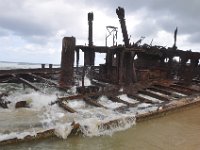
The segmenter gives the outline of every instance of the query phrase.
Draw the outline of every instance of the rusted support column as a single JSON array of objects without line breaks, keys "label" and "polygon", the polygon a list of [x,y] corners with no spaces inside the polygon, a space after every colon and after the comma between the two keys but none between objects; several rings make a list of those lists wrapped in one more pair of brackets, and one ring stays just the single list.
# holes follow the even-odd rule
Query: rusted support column
[{"label": "rusted support column", "polygon": [[119,59],[118,66],[118,77],[119,75],[118,83],[121,84],[123,83],[124,67],[123,69],[124,56],[124,52],[123,51],[119,54],[119,58],[117,59]]},{"label": "rusted support column", "polygon": [[41,64],[41,68],[44,69],[45,68],[45,64]]},{"label": "rusted support column", "polygon": [[124,61],[125,75],[124,74],[125,78],[125,82],[126,84],[130,84],[134,82],[137,82],[137,78],[135,69],[133,61],[134,61],[134,58],[131,52],[126,52],[124,56]]},{"label": "rusted support column", "polygon": [[88,49],[84,51],[84,65],[87,66],[93,66],[94,64],[95,57],[95,53],[92,48],[88,48]]},{"label": "rusted support column", "polygon": [[88,48],[88,49],[84,51],[84,65],[87,66],[93,66],[94,64],[95,57],[95,53],[91,47],[93,46],[93,13],[91,12],[89,13],[88,14],[88,24],[89,28],[88,33],[88,42],[89,42],[88,44],[90,48]]},{"label": "rusted support column", "polygon": [[79,63],[79,49],[76,49],[76,65],[78,71]]},{"label": "rusted support column", "polygon": [[75,42],[75,38],[73,37],[64,37],[62,43],[62,47],[61,64],[61,69],[60,80],[59,84],[61,88],[70,88],[68,87],[72,86],[73,82],[73,70],[74,58]]},{"label": "rusted support column", "polygon": [[119,71],[119,84],[124,84],[124,83],[128,85],[129,84],[133,84],[131,83],[137,82],[137,77],[133,61],[134,59],[134,57],[133,57],[131,52],[126,52],[122,51],[120,55]]},{"label": "rusted support column", "polygon": [[112,76],[113,76],[112,71],[112,65],[113,55],[109,50],[106,55],[106,71],[107,75],[111,81],[113,79]]},{"label": "rusted support column", "polygon": [[53,64],[49,64],[49,68],[52,69],[53,68]]}]

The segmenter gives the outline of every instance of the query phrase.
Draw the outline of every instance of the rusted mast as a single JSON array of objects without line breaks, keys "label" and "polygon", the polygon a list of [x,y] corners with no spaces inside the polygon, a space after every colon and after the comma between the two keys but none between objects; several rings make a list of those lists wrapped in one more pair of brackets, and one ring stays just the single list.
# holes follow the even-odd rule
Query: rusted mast
[{"label": "rusted mast", "polygon": [[116,10],[116,12],[118,16],[121,26],[123,36],[124,44],[125,42],[125,47],[129,47],[129,40],[126,27],[125,19],[125,15],[124,8],[118,7]]},{"label": "rusted mast", "polygon": [[73,37],[64,37],[62,43],[62,47],[61,64],[61,70],[59,86],[62,88],[68,88],[72,86],[73,82],[73,71],[74,59],[75,43],[75,38]]},{"label": "rusted mast", "polygon": [[178,29],[177,26],[174,32],[174,42],[173,49],[176,50],[177,48],[176,43],[177,39],[177,35]]}]

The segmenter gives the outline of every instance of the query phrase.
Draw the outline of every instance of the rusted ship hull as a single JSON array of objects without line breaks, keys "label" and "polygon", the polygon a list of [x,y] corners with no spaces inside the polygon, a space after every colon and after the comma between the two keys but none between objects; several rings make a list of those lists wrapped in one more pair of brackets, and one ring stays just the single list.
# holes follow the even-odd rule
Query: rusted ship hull
[{"label": "rusted ship hull", "polygon": [[[89,46],[82,46],[76,45],[74,37],[64,37],[62,44],[61,68],[53,68],[10,70],[0,70],[0,83],[21,83],[39,92],[44,92],[35,85],[35,83],[48,83],[48,86],[53,86],[59,90],[66,91],[75,85],[78,93],[76,94],[65,97],[59,96],[57,100],[50,105],[58,105],[68,112],[73,113],[79,112],[80,111],[69,106],[67,102],[75,100],[83,101],[88,105],[107,110],[111,110],[121,114],[126,114],[132,111],[135,111],[135,115],[131,117],[125,117],[125,120],[130,121],[134,118],[136,118],[136,122],[140,122],[149,119],[162,116],[168,113],[185,108],[189,106],[196,106],[200,104],[200,66],[199,62],[200,58],[200,53],[195,52],[178,50],[175,42],[172,48],[166,48],[161,46],[139,45],[138,42],[131,44],[128,38],[123,9],[119,7],[116,11],[120,21],[124,42],[124,46],[115,46],[111,47],[103,46],[94,46],[92,39],[92,28],[93,14],[89,13],[88,15],[89,31]],[[44,138],[55,135],[55,129],[50,129],[46,131],[41,131],[33,135],[28,135],[21,139],[13,138],[0,141],[0,144],[7,144]],[[114,109],[100,103],[98,99],[102,96],[106,97],[110,102],[123,104],[122,106]],[[94,66],[95,56],[96,53],[105,53],[106,57],[105,63],[98,66]],[[120,124],[119,120],[115,119],[102,123],[97,127],[109,129],[111,126]],[[71,134],[81,133],[81,124],[78,122],[71,122],[72,129]],[[0,98],[0,103],[1,107],[6,108],[8,102],[3,99],[10,93],[1,93]],[[79,53],[80,49],[84,54],[84,66],[79,68]],[[86,73],[92,84],[89,86],[84,85],[84,80]],[[76,54],[76,68],[74,68],[74,57]],[[122,99],[121,95],[125,95],[126,99]],[[179,60],[174,60],[175,56],[179,58]],[[175,36],[176,38],[177,31],[176,29]],[[81,84],[76,81],[82,81]]]}]

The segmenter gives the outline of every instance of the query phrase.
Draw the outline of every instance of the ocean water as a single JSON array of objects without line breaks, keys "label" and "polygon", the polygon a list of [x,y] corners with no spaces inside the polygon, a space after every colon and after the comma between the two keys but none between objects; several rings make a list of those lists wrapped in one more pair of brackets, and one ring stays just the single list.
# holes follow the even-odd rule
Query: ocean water
[{"label": "ocean water", "polygon": [[[0,141],[12,138],[17,138],[22,139],[28,135],[36,135],[36,133],[50,129],[55,129],[56,137],[48,139],[12,145],[1,146],[0,150],[14,149],[17,150],[34,150],[39,149],[43,150],[56,149],[54,150],[77,149],[108,149],[112,150],[119,149],[146,149],[150,150],[163,149],[169,150],[184,149],[200,149],[200,111],[198,107],[164,117],[136,124],[135,114],[140,114],[158,109],[157,106],[143,103],[136,108],[129,109],[127,112],[119,112],[114,110],[117,108],[123,106],[123,104],[110,101],[106,96],[103,96],[98,99],[99,103],[110,109],[92,107],[88,105],[81,99],[66,102],[66,104],[76,110],[76,113],[70,113],[64,110],[57,105],[50,105],[51,103],[56,101],[58,97],[67,96],[76,92],[74,86],[69,93],[61,92],[53,88],[49,88],[38,85],[38,88],[44,89],[42,93],[34,91],[28,88],[24,89],[22,84],[6,84],[0,83],[0,93],[9,91],[9,96],[4,99],[12,102],[7,109],[0,108]],[[72,129],[71,124],[74,122],[80,124],[83,135],[69,136]],[[28,101],[30,108],[25,108],[15,109],[15,103],[19,101]],[[122,99],[131,103],[137,103],[136,100],[128,98],[126,94],[117,96]],[[102,125],[113,120],[118,120],[118,123],[106,128]],[[13,67],[9,63],[5,65],[0,65],[5,69],[9,69]],[[90,85],[91,83],[89,79],[86,76],[85,85]],[[17,63],[13,68],[20,68]],[[27,64],[24,68],[28,68]]]},{"label": "ocean water", "polygon": [[[6,62],[0,61],[0,70],[4,70],[15,69],[30,69],[37,68],[41,68],[41,64],[37,63],[31,63],[17,62]],[[57,64],[53,64],[54,69],[55,68],[59,67],[59,65]],[[45,64],[46,68],[50,67],[49,66],[49,64]]]}]

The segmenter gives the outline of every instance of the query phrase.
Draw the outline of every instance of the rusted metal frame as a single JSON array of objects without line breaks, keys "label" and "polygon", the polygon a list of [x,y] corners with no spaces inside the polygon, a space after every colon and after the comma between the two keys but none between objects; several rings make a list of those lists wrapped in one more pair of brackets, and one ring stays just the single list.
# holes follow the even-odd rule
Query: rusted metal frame
[{"label": "rusted metal frame", "polygon": [[175,84],[173,84],[169,86],[173,87],[177,88],[175,87],[189,91],[198,93],[199,92],[200,92],[199,90],[197,90],[187,87],[181,85]]},{"label": "rusted metal frame", "polygon": [[0,140],[0,145],[5,145],[17,143],[30,141],[38,139],[43,139],[56,136],[55,133],[55,129],[50,129],[36,133],[36,135],[28,135],[23,138],[24,139],[16,138],[8,139],[1,141]]},{"label": "rusted metal frame", "polygon": [[158,95],[154,93],[147,91],[142,90],[144,91],[139,91],[139,93],[150,96],[151,97],[155,98],[159,100],[166,101],[171,101],[169,99],[163,96]]},{"label": "rusted metal frame", "polygon": [[40,76],[30,73],[28,75],[32,77],[36,78],[45,82],[46,83],[51,84],[49,85],[53,85],[57,87],[58,87],[58,84],[53,82],[53,81],[50,80]]},{"label": "rusted metal frame", "polygon": [[140,103],[141,105],[141,102],[137,102],[139,103],[136,103],[130,106],[127,105],[118,107],[113,110],[119,112],[121,113],[125,113],[128,109],[129,110],[130,107],[137,107]]},{"label": "rusted metal frame", "polygon": [[[55,129],[49,129],[44,131],[38,132],[34,135],[28,135],[23,138],[24,139],[15,138],[7,139],[3,141],[0,141],[0,146],[5,145],[17,143],[30,141],[42,139],[56,136],[55,131]],[[115,119],[107,122],[99,123],[97,127],[100,131],[101,129],[106,130],[104,129],[108,130],[112,128],[114,127],[112,126],[116,126],[120,125],[120,122],[121,118],[117,119]],[[70,134],[71,136],[72,134],[75,135],[82,134],[81,129],[80,131],[81,125],[78,123],[74,122],[73,121],[71,125],[72,129],[72,130]],[[135,120],[135,116],[130,116],[123,118],[124,119],[129,122],[129,121],[132,122]]]},{"label": "rusted metal frame", "polygon": [[200,105],[200,100],[196,100],[194,101],[192,100],[198,97],[199,99],[199,95],[195,95],[197,96],[188,97],[179,99],[177,102],[178,103],[175,103],[171,102],[173,103],[168,102],[163,105],[161,102],[161,106],[160,104],[161,109],[157,109],[156,111],[151,112],[139,115],[136,116],[136,121],[139,122],[147,120],[158,117],[164,116],[168,113],[172,113],[172,112],[181,110],[185,108],[188,108],[190,106],[195,106]]},{"label": "rusted metal frame", "polygon": [[[24,137],[23,139],[15,137],[15,138],[8,139],[1,141],[0,142],[1,147],[3,145],[5,145],[17,143],[30,141],[42,139],[53,137],[56,137],[55,130],[54,128],[51,129],[46,129],[48,130],[38,132],[33,135],[31,135],[31,134]],[[80,129],[80,124],[78,123],[72,122],[71,127],[72,125],[72,130],[70,134],[77,133],[74,131],[78,131],[79,127]]]},{"label": "rusted metal frame", "polygon": [[171,90],[176,90],[177,92],[182,93],[186,95],[191,95],[199,92],[196,91],[193,91],[185,88],[181,88],[177,86],[171,86],[175,84],[171,84],[170,86],[169,84],[169,88],[173,89]]},{"label": "rusted metal frame", "polygon": [[67,102],[63,100],[64,101],[58,101],[58,105],[64,109],[71,113],[75,113],[76,111],[74,109],[70,107],[66,104]]},{"label": "rusted metal frame", "polygon": [[97,100],[93,99],[92,99],[89,97],[85,98],[82,99],[87,103],[96,107],[99,107],[106,108],[106,107],[98,103]]},{"label": "rusted metal frame", "polygon": [[158,102],[154,102],[148,99],[147,99],[135,94],[127,94],[128,97],[135,99],[140,102],[145,103],[155,104]]},{"label": "rusted metal frame", "polygon": [[182,90],[184,89],[178,89],[173,87],[162,85],[160,85],[156,84],[158,85],[153,85],[155,86],[162,89],[167,90],[169,90],[180,93],[187,95],[192,95],[192,93],[188,91]]}]

